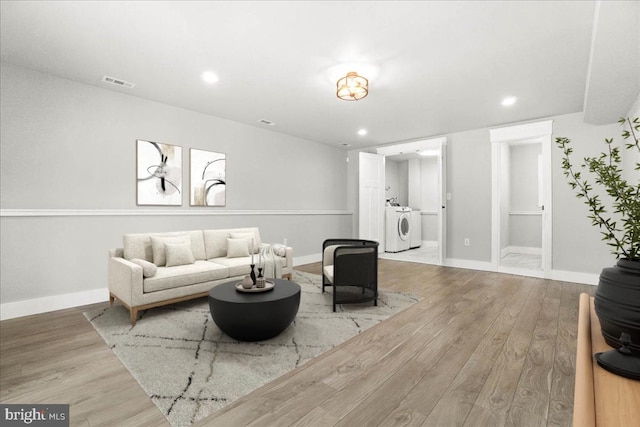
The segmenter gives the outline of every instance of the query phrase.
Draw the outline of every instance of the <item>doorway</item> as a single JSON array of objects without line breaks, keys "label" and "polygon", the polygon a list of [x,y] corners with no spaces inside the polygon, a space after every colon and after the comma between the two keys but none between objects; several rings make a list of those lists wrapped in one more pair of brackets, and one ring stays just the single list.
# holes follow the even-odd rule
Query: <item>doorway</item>
[{"label": "doorway", "polygon": [[446,152],[446,137],[398,144],[377,148],[377,153],[385,156],[385,227],[395,228],[392,222],[395,217],[391,211],[400,209],[407,213],[401,213],[410,218],[410,243],[400,249],[390,240],[394,236],[387,236],[385,250],[380,253],[381,258],[412,262],[443,265],[446,254],[445,244],[446,226],[445,200]]},{"label": "doorway", "polygon": [[495,271],[536,277],[550,277],[551,269],[551,210],[551,143],[552,121],[547,121],[490,130],[492,146],[493,190],[493,200],[492,261]]}]

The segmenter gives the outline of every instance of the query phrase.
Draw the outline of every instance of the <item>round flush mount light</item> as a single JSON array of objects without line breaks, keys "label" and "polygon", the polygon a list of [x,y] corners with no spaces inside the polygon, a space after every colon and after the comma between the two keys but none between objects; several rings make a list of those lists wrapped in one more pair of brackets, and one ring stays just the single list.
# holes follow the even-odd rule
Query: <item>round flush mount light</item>
[{"label": "round flush mount light", "polygon": [[368,134],[366,133],[368,133],[366,129],[361,129],[357,131],[358,135],[363,136]]},{"label": "round flush mount light", "polygon": [[218,82],[219,78],[218,77],[215,73],[207,71],[208,72],[204,72],[201,76],[203,81],[207,83],[212,84]]},{"label": "round flush mount light", "polygon": [[508,96],[510,97],[505,97],[501,102],[502,105],[506,107],[509,106],[511,106],[515,104],[517,100],[517,98],[513,96]]},{"label": "round flush mount light", "polygon": [[337,81],[336,86],[337,86],[337,90],[336,94],[339,99],[349,101],[356,101],[368,96],[368,79],[355,72],[351,71]]}]

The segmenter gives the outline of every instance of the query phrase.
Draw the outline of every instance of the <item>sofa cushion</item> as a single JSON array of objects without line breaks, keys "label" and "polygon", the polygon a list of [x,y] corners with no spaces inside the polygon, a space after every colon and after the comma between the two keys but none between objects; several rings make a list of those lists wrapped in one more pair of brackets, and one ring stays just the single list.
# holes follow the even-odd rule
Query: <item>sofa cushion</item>
[{"label": "sofa cushion", "polygon": [[151,242],[151,236],[172,236],[188,234],[191,239],[192,251],[196,260],[203,260],[208,259],[206,255],[202,230],[192,230],[192,231],[157,233],[137,233],[125,234],[123,237],[123,255],[125,259],[130,260],[136,258],[148,261],[153,263],[153,252]]},{"label": "sofa cushion", "polygon": [[227,258],[248,257],[249,255],[249,239],[245,238],[227,238],[227,244],[228,248],[227,253]]},{"label": "sofa cushion", "polygon": [[241,234],[248,233],[252,234],[254,239],[254,252],[257,254],[262,245],[262,242],[259,230],[259,228],[255,227],[249,227],[247,228],[238,228],[229,230],[231,235],[231,233],[236,234]]},{"label": "sofa cushion", "polygon": [[231,232],[230,235],[232,239],[247,239],[248,243],[249,253],[251,253],[251,249],[253,249],[253,253],[255,254],[259,253],[260,249],[260,243],[256,241],[255,233],[251,232]]},{"label": "sofa cushion", "polygon": [[230,277],[234,276],[238,276],[245,275],[250,273],[250,257],[229,258],[223,257],[208,260],[212,263],[220,264],[228,268]]},{"label": "sofa cushion", "polygon": [[205,282],[223,279],[229,276],[229,269],[223,265],[200,260],[196,260],[195,263],[186,265],[167,267],[159,267],[155,276],[143,280],[143,291],[146,293],[192,285]]},{"label": "sofa cushion", "polygon": [[329,245],[331,246],[327,246],[324,250],[323,257],[323,266],[333,265],[334,259],[335,250],[339,247],[345,245]]},{"label": "sofa cushion", "polygon": [[222,257],[226,257],[227,253],[227,240],[230,236],[229,230],[204,230],[203,235],[207,259]]},{"label": "sofa cushion", "polygon": [[157,270],[157,266],[154,264],[145,260],[135,258],[130,260],[133,263],[138,265],[142,267],[143,271],[143,277],[152,277],[156,274]]},{"label": "sofa cushion", "polygon": [[275,255],[282,257],[285,257],[286,255],[286,246],[285,246],[281,244],[272,244],[271,247]]},{"label": "sofa cushion", "polygon": [[228,248],[226,238],[232,238],[231,233],[250,233],[254,239],[254,250],[256,254],[262,243],[258,227],[249,227],[247,228],[219,229],[215,230],[203,230],[203,237],[206,255],[206,259],[210,259],[222,257],[226,257]]},{"label": "sofa cushion", "polygon": [[190,237],[186,234],[179,234],[181,235],[165,236],[150,236],[152,248],[153,258],[153,263],[158,266],[164,266],[166,263],[166,249],[165,244],[190,244]]},{"label": "sofa cushion", "polygon": [[166,259],[166,266],[168,267],[181,265],[192,264],[195,262],[190,243],[177,244],[173,243],[165,243]]},{"label": "sofa cushion", "polygon": [[323,273],[330,283],[333,283],[334,267],[333,265],[328,265],[323,268]]}]

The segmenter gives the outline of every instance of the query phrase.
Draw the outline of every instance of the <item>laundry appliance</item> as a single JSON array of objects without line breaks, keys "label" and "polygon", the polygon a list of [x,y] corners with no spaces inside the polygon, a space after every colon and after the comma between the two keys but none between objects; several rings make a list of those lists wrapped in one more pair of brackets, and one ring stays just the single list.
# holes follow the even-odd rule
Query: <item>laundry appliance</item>
[{"label": "laundry appliance", "polygon": [[398,252],[410,249],[410,243],[411,239],[410,235],[411,229],[411,208],[399,206],[392,206],[390,207],[386,207],[385,224],[386,222],[385,245],[385,252]]}]

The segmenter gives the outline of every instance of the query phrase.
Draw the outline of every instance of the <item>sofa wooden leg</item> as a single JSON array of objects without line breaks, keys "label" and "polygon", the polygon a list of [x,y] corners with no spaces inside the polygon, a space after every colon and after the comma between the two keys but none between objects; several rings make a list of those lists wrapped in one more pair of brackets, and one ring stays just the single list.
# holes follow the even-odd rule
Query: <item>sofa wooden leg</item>
[{"label": "sofa wooden leg", "polygon": [[138,310],[135,308],[130,308],[130,321],[132,326],[135,326],[137,319]]},{"label": "sofa wooden leg", "polygon": [[110,292],[109,297],[109,305],[111,306],[113,305],[115,301],[115,297]]}]

